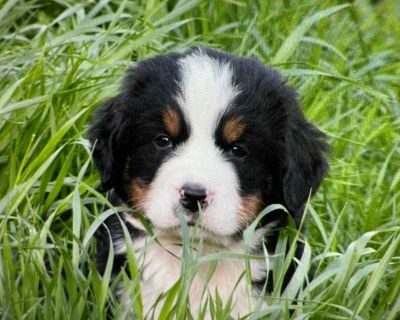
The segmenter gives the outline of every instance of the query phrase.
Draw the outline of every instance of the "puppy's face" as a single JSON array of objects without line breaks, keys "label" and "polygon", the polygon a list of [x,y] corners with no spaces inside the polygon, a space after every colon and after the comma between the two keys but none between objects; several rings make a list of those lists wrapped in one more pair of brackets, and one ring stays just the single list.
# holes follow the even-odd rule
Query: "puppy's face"
[{"label": "puppy's face", "polygon": [[189,225],[196,223],[199,218],[203,229],[222,236],[231,236],[242,230],[252,222],[266,205],[273,203],[283,203],[295,215],[299,214],[311,190],[315,191],[328,167],[322,155],[324,147],[322,134],[305,120],[297,104],[294,92],[283,83],[278,73],[264,67],[256,60],[241,58],[213,50],[196,48],[183,55],[173,54],[153,58],[142,62],[128,72],[122,92],[103,106],[98,122],[91,129],[91,139],[95,145],[94,158],[102,174],[103,185],[106,189],[114,187],[119,196],[131,206],[142,211],[155,228],[165,230],[179,226],[178,212],[182,213]]}]

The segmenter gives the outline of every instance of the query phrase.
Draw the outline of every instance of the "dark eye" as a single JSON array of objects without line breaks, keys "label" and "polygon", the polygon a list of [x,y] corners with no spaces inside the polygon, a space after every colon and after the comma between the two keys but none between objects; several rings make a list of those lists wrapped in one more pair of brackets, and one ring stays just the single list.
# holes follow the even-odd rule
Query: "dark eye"
[{"label": "dark eye", "polygon": [[244,158],[247,154],[247,149],[246,151],[245,147],[235,144],[231,146],[229,152],[230,150],[230,154],[237,158]]},{"label": "dark eye", "polygon": [[169,137],[165,135],[162,135],[157,137],[153,140],[155,144],[158,148],[164,149],[171,148],[173,145],[172,141]]}]

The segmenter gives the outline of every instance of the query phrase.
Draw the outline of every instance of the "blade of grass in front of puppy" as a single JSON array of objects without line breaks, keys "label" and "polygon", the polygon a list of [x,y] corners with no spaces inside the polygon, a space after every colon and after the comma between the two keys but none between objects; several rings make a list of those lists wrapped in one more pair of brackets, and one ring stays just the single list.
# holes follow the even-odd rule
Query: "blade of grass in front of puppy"
[{"label": "blade of grass in front of puppy", "polygon": [[277,298],[280,296],[283,280],[284,274],[286,270],[284,268],[288,238],[287,230],[281,230],[279,234],[274,254],[273,270],[272,274],[274,287],[273,288],[273,293],[271,294],[271,298]]},{"label": "blade of grass in front of puppy", "polygon": [[[221,304],[222,308],[222,313],[225,317],[229,317],[230,313],[233,308],[232,302],[233,304],[233,296],[242,279],[245,275],[246,272],[245,269],[237,280],[232,291],[229,296],[227,302],[226,300],[225,304]],[[249,304],[249,306],[252,306],[252,304]]]},{"label": "blade of grass in front of puppy", "polygon": [[300,262],[297,260],[296,253],[298,249],[300,233],[304,222],[307,215],[309,203],[311,195],[311,189],[304,209],[304,213],[300,222],[300,225],[297,227],[294,221],[291,216],[288,217],[289,245],[289,250],[287,251],[284,263],[283,272],[281,276],[285,277],[287,271],[292,263],[296,262],[295,271],[286,287],[283,295],[285,298],[285,302],[288,299],[294,299],[302,286],[303,286],[304,282],[307,277],[308,271],[310,267],[311,261],[311,249],[308,244],[305,242]]},{"label": "blade of grass in front of puppy", "polygon": [[[207,312],[209,312],[211,316],[210,306],[209,308],[210,302],[210,298],[208,294],[208,292],[206,292],[204,296],[205,298],[205,299],[204,303],[202,303],[198,317],[198,319],[205,319]],[[204,300],[203,295],[201,299]],[[211,318],[213,319],[212,315]]]},{"label": "blade of grass in front of puppy", "polygon": [[[279,303],[283,307],[282,302],[285,302],[286,296],[282,293],[285,278],[290,267],[294,262],[296,252],[298,244],[298,236],[299,232],[298,230],[294,236],[292,234],[294,229],[290,229],[288,228],[280,231],[274,257],[275,257],[273,265],[273,281],[274,285],[273,292],[271,296],[274,299],[279,299],[281,296],[285,299]],[[276,315],[271,319],[280,319],[280,316]],[[291,220],[289,216],[289,225]],[[292,226],[294,223],[292,219]]]},{"label": "blade of grass in front of puppy", "polygon": [[261,220],[263,218],[273,211],[278,210],[282,210],[287,213],[289,212],[287,210],[283,205],[279,204],[272,204],[268,206],[258,214],[257,218],[244,230],[243,235],[244,240],[247,247],[250,247],[252,243],[254,233],[257,226]]},{"label": "blade of grass in front of puppy", "polygon": [[[217,267],[218,261],[217,259],[213,260],[209,263],[207,273],[205,277],[204,282],[205,283],[201,297],[201,300],[203,300],[206,295],[208,291],[208,284]],[[197,257],[197,261],[200,266],[199,258],[201,257]]]},{"label": "blade of grass in front of puppy", "polygon": [[[283,205],[279,204],[274,204],[267,206],[257,217],[250,226],[247,227],[243,234],[243,238],[246,246],[246,250],[249,250],[251,247],[254,239],[253,238],[255,231],[256,228],[261,220],[262,219],[270,213],[276,210],[282,210],[288,214],[287,210]],[[246,279],[248,286],[248,291],[251,292],[251,280],[252,282],[251,272],[250,261],[246,259]]]},{"label": "blade of grass in front of puppy", "polygon": [[[212,320],[213,319],[220,319],[221,317],[221,313],[220,313],[222,302],[219,294],[217,289],[216,287],[213,295],[211,300],[210,298],[211,306],[210,304],[210,310],[213,310]],[[211,308],[212,306],[214,308],[212,309]]]},{"label": "blade of grass in front of puppy", "polygon": [[126,212],[130,212],[134,214],[136,218],[138,218],[142,224],[148,234],[157,245],[158,245],[170,254],[175,257],[179,259],[181,259],[175,255],[175,254],[167,248],[159,241],[154,232],[150,222],[147,219],[140,211],[132,210],[131,208],[127,208]]},{"label": "blade of grass in front of puppy", "polygon": [[[99,310],[103,310],[105,306],[105,305],[110,283],[112,270],[114,259],[114,249],[112,245],[111,245],[109,249],[106,266],[105,270],[101,278],[101,283],[95,282],[92,284],[96,287],[94,288],[99,287],[95,291],[96,302],[98,306]],[[110,243],[112,243],[112,239],[110,233],[109,235],[109,239]]]},{"label": "blade of grass in front of puppy", "polygon": [[265,296],[272,268],[271,265],[271,256],[267,249],[265,242],[262,243],[264,257],[266,265],[265,276],[266,274],[265,282],[262,288],[254,306],[254,311],[259,311],[265,302]]},{"label": "blade of grass in front of puppy", "polygon": [[[206,313],[207,311],[207,304],[210,298],[206,296],[208,292],[208,284],[217,267],[218,259],[214,259],[216,260],[211,260],[207,267],[207,273],[204,279],[204,284],[203,291],[200,298],[200,301],[203,301],[204,297],[206,297],[206,300],[201,312]],[[198,270],[202,262],[203,254],[203,246],[204,238],[205,237],[201,236],[197,246],[196,251],[195,262]],[[196,223],[194,229],[194,234],[201,228],[203,215],[202,208],[198,203],[199,217]],[[194,248],[194,243],[193,246]]]},{"label": "blade of grass in front of puppy", "polygon": [[190,240],[189,229],[186,221],[181,211],[178,211],[178,217],[180,225],[181,230],[182,244],[182,273],[185,274],[187,270],[187,269],[191,264],[192,259],[190,247]]},{"label": "blade of grass in front of puppy", "polygon": [[123,212],[125,208],[123,207],[114,207],[109,209],[108,209],[95,218],[95,219],[92,223],[87,230],[82,242],[82,247],[85,249],[88,245],[90,241],[93,237],[95,233],[98,229],[110,216],[114,214],[118,214],[118,212]]},{"label": "blade of grass in front of puppy", "polygon": [[260,260],[264,259],[264,257],[257,255],[253,255],[244,253],[224,252],[215,252],[217,253],[208,254],[199,258],[197,261],[198,266],[199,265],[208,262],[217,261],[223,259],[243,259],[256,260]]},{"label": "blade of grass in front of puppy", "polygon": [[247,320],[253,320],[266,319],[270,319],[269,317],[267,318],[267,316],[271,316],[278,313],[279,314],[281,313],[282,309],[280,306],[272,305],[270,305],[260,311],[255,312],[252,314],[250,316]]},{"label": "blade of grass in front of puppy", "polygon": [[301,259],[296,261],[296,269],[290,280],[290,281],[284,291],[283,296],[287,299],[295,299],[302,286],[305,284],[305,280],[307,279],[308,271],[310,267],[311,261],[311,248],[309,244],[305,241],[303,252]]},{"label": "blade of grass in front of puppy", "polygon": [[181,273],[181,276],[183,281],[182,286],[182,290],[180,291],[178,304],[177,306],[176,319],[183,319],[186,312],[187,301],[192,280],[196,271],[193,267],[193,261],[191,253],[190,244],[190,240],[189,229],[186,221],[181,211],[178,211],[177,215],[179,220],[181,229],[182,245]]},{"label": "blade of grass in front of puppy", "polygon": [[129,232],[124,222],[120,219],[121,226],[123,230],[125,241],[129,272],[130,272],[130,276],[134,278],[134,288],[133,292],[130,292],[129,295],[131,297],[135,297],[132,302],[135,315],[139,319],[143,319],[143,303],[141,294],[140,281],[137,281],[140,277],[137,259],[136,260],[135,251],[133,245],[133,241]]},{"label": "blade of grass in front of puppy", "polygon": [[181,278],[176,281],[176,282],[167,292],[164,299],[164,302],[159,314],[158,320],[164,320],[173,319],[174,317],[173,312],[174,314],[174,308],[180,291],[182,287],[182,278]]},{"label": "blade of grass in front of puppy", "polygon": [[[280,296],[281,290],[287,288],[282,288],[285,278],[286,274],[296,258],[296,251],[298,250],[300,231],[306,215],[304,214],[300,223],[300,227],[297,227],[295,222],[291,215],[288,215],[288,225],[285,230],[281,230],[278,240],[276,250],[279,251],[274,254],[278,257],[279,263],[275,264],[274,260],[274,284],[276,280],[277,286],[274,285],[274,293],[276,296]],[[304,211],[306,212],[308,203],[307,201],[306,207]],[[282,242],[279,242],[281,238]]]}]

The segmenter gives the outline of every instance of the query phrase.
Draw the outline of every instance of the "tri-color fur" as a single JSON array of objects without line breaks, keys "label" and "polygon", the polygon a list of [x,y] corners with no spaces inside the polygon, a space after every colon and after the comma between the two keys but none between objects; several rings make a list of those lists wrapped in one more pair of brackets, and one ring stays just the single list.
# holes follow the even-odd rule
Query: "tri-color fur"
[{"label": "tri-color fur", "polygon": [[[112,198],[115,204],[124,204],[141,211],[151,224],[162,247],[157,244],[149,237],[140,221],[132,213],[120,215],[131,234],[136,252],[142,265],[141,285],[145,309],[149,310],[160,293],[169,289],[179,277],[181,251],[178,212],[183,212],[190,229],[200,219],[200,236],[205,240],[204,253],[223,252],[245,253],[242,231],[256,219],[261,210],[270,204],[279,203],[285,205],[296,221],[300,221],[309,194],[315,192],[328,169],[324,154],[327,148],[324,135],[306,120],[298,104],[295,91],[286,85],[277,71],[264,66],[256,59],[245,58],[206,48],[195,47],[182,54],[172,53],[147,59],[128,70],[121,92],[101,107],[90,131],[90,137],[94,147],[94,160],[102,175],[103,190],[113,189]],[[106,221],[106,225],[98,239],[98,260],[100,270],[104,269],[110,245],[115,248],[113,271],[115,275],[126,265],[126,249],[122,229],[118,217],[114,216]],[[227,300],[244,269],[244,260],[220,261],[207,287],[212,295],[217,288],[223,302]],[[263,244],[273,254],[279,227],[287,225],[286,213],[274,212],[261,221],[256,232],[253,248],[254,253],[260,254]],[[249,310],[246,286],[243,279],[235,290],[232,316],[245,315]],[[194,279],[190,293],[191,310],[198,310],[208,265]],[[267,278],[265,260],[258,260],[251,263],[255,295]]]}]

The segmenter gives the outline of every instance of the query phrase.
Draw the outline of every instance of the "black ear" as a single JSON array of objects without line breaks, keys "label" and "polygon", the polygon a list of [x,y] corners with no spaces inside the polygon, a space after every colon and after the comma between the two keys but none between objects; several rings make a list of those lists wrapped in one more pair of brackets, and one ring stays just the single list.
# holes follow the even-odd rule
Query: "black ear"
[{"label": "black ear", "polygon": [[288,121],[288,127],[285,136],[286,157],[283,184],[283,193],[285,204],[297,222],[300,222],[303,211],[310,192],[314,194],[328,170],[328,166],[325,155],[329,148],[326,142],[326,136],[319,130],[311,124],[306,121],[298,106],[290,114]]},{"label": "black ear", "polygon": [[101,187],[102,191],[110,190],[115,184],[115,182],[118,177],[118,169],[121,165],[122,160],[121,157],[122,156],[118,150],[120,148],[119,143],[119,137],[123,128],[123,120],[122,113],[120,109],[121,105],[121,96],[116,96],[108,101],[97,110],[96,111],[94,117],[95,120],[89,130],[89,137],[91,142],[94,147],[93,156],[96,167],[98,168],[101,174]]}]

